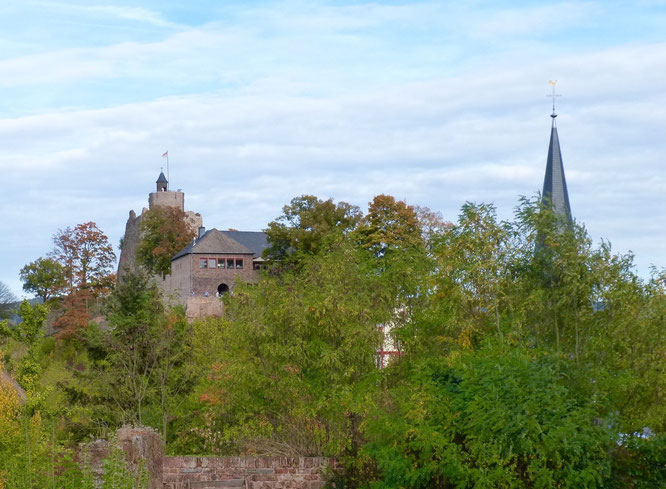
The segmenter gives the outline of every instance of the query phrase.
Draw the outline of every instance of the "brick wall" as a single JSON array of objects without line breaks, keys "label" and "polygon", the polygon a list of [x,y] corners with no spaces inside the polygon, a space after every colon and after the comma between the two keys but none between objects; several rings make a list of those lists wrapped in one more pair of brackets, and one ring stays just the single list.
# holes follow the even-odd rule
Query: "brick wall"
[{"label": "brick wall", "polygon": [[276,457],[163,457],[163,477],[164,489],[196,489],[229,488],[236,487],[240,489],[320,489],[324,486],[323,474],[327,467],[332,467],[335,463],[334,459],[318,457],[298,458]]}]

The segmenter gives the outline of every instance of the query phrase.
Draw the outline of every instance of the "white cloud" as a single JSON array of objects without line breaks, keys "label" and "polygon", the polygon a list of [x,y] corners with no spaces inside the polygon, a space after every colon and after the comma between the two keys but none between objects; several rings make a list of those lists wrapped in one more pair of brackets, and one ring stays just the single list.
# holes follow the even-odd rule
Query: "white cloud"
[{"label": "white cloud", "polygon": [[601,9],[598,3],[590,2],[561,2],[556,4],[544,5],[539,5],[532,7],[521,7],[481,11],[479,16],[482,20],[474,23],[470,31],[470,36],[497,41],[498,36],[513,38],[528,34],[547,35],[579,25],[587,25],[600,13]]},{"label": "white cloud", "polygon": [[168,21],[156,11],[141,7],[130,7],[111,5],[103,5],[79,4],[55,1],[35,0],[28,0],[28,5],[37,7],[55,12],[86,16],[98,18],[106,20],[114,19],[134,21],[160,27],[180,27],[179,24]]},{"label": "white cloud", "polygon": [[[457,45],[430,43],[429,30],[444,17],[441,8],[432,5],[308,8],[299,16],[291,16],[293,4],[282,13],[257,9],[245,12],[238,23],[216,22],[168,33],[160,41],[119,43],[93,48],[62,49],[0,61],[0,87],[50,93],[59,84],[74,91],[96,82],[114,93],[129,92],[124,104],[106,102],[109,93],[100,90],[96,108],[67,108],[57,103],[48,111],[0,119],[0,165],[5,191],[0,194],[0,236],[0,279],[9,283],[23,265],[48,251],[50,235],[59,228],[93,219],[108,233],[114,246],[122,234],[129,209],[142,210],[163,162],[160,154],[169,149],[172,186],[185,189],[187,207],[203,213],[206,227],[262,229],[292,197],[306,193],[348,201],[364,208],[374,195],[385,192],[441,212],[452,220],[465,200],[496,203],[500,217],[509,218],[520,194],[531,195],[541,187],[550,127],[547,79],[559,78],[559,129],[574,214],[585,222],[594,237],[609,237],[620,250],[634,249],[644,273],[649,262],[664,263],[664,254],[655,243],[666,239],[663,223],[666,197],[662,158],[666,148],[661,132],[666,116],[656,108],[666,104],[666,45],[649,43],[565,50],[542,57],[547,45],[518,41],[494,49],[491,55],[478,52],[460,64],[446,62],[456,56]],[[418,23],[425,40],[400,47],[401,37],[376,31]],[[550,11],[546,7],[495,15],[507,22],[543,21]],[[563,14],[570,25],[595,6],[587,4]],[[152,88],[162,83],[175,95],[157,98]],[[486,22],[471,18],[458,29]],[[525,30],[515,37],[529,37]]]}]

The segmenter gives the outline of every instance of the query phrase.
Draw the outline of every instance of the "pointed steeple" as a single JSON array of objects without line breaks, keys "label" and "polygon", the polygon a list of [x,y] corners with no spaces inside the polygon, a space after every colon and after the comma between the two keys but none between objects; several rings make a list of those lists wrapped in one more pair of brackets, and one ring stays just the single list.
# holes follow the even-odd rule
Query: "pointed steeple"
[{"label": "pointed steeple", "polygon": [[167,191],[168,189],[168,181],[165,176],[162,170],[156,182],[157,190],[157,192],[163,191]]},{"label": "pointed steeple", "polygon": [[551,134],[546,167],[542,196],[542,202],[547,205],[551,205],[555,212],[570,222],[572,219],[567,187],[560,147],[556,123],[556,119],[557,115],[553,109]]}]

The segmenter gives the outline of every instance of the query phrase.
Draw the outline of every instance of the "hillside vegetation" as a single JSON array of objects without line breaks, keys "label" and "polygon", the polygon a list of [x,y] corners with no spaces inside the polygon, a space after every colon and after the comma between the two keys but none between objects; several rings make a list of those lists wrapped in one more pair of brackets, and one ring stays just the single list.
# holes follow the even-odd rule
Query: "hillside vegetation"
[{"label": "hillside vegetation", "polygon": [[[170,454],[336,456],[343,468],[329,475],[331,487],[422,488],[654,488],[666,485],[666,274],[656,269],[647,281],[636,276],[630,255],[615,254],[607,241],[594,246],[582,225],[565,223],[535,199],[521,199],[512,222],[499,222],[491,205],[466,203],[454,223],[445,221],[436,213],[381,195],[374,198],[365,214],[353,206],[309,196],[296,197],[268,227],[267,267],[257,284],[236,283],[233,294],[225,296],[225,316],[187,323],[183,310],[166,308],[148,277],[139,273],[114,286],[105,256],[93,268],[61,259],[45,261],[56,276],[52,286],[31,283],[47,302],[21,306],[22,324],[1,326],[2,368],[26,390],[26,402],[8,382],[0,382],[0,487],[76,487],[83,475],[68,463],[75,443],[93,436],[107,436],[124,423],[141,423],[160,430]],[[392,335],[399,352],[384,369],[376,367],[385,332]],[[48,311],[57,317],[54,334],[44,335]],[[90,320],[102,312],[107,322]]]}]

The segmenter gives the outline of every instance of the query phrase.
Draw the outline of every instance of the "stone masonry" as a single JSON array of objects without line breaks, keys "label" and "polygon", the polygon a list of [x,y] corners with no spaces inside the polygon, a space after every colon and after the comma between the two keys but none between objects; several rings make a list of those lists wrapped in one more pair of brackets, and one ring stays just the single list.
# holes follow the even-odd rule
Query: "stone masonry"
[{"label": "stone masonry", "polygon": [[252,489],[320,489],[324,487],[324,473],[328,467],[334,467],[335,459],[316,457],[289,458],[285,457],[165,457],[163,464],[163,477],[164,489],[205,489],[234,487]]},{"label": "stone masonry", "polygon": [[[139,427],[123,427],[117,432],[115,445],[123,450],[128,467],[133,473],[140,467],[148,471],[149,479],[148,489],[199,489],[228,488],[251,489],[322,489],[325,484],[326,470],[336,468],[336,459],[320,457],[253,457],[247,456],[225,457],[175,456],[164,456],[162,441],[158,433],[149,428]],[[87,462],[92,469],[98,485],[102,482],[103,460],[110,454],[110,443],[104,440],[98,440],[88,444],[85,450],[88,454]]]},{"label": "stone masonry", "polygon": [[[160,207],[172,207],[185,212],[185,220],[192,231],[198,232],[198,237],[172,258],[170,274],[164,275],[155,275],[152,280],[160,288],[165,304],[185,306],[186,314],[189,319],[212,316],[221,316],[223,312],[223,304],[219,297],[232,291],[237,282],[256,282],[259,276],[258,270],[264,266],[262,252],[268,246],[265,234],[261,232],[231,230],[223,231],[212,229],[206,232],[201,214],[190,211],[184,211],[184,194],[181,190],[175,191],[169,190],[167,178],[161,173],[156,183],[156,191],[149,194],[149,209]],[[125,274],[137,271],[136,252],[141,240],[141,222],[146,211],[145,207],[138,216],[134,211],[130,211],[122,241],[118,272],[118,278],[121,282]]]}]

